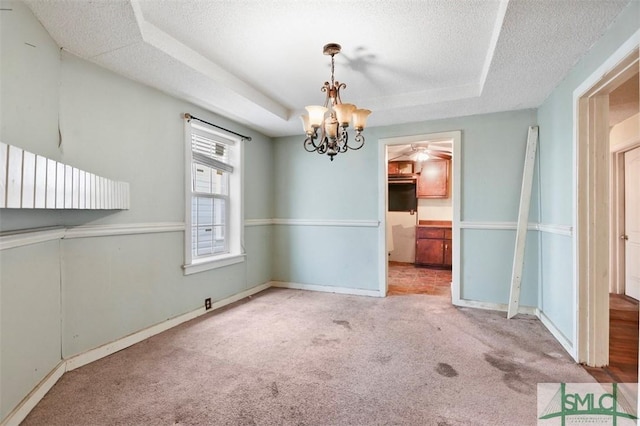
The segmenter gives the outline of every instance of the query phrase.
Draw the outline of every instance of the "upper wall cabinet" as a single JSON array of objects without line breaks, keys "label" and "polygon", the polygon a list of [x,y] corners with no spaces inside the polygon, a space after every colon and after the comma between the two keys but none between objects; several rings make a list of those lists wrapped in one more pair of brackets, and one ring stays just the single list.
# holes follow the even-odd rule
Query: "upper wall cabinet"
[{"label": "upper wall cabinet", "polygon": [[422,169],[419,175],[417,183],[417,198],[448,198],[449,178],[449,160],[438,159],[426,161],[422,164]]},{"label": "upper wall cabinet", "polygon": [[388,175],[410,175],[414,173],[414,161],[393,161],[388,163]]}]

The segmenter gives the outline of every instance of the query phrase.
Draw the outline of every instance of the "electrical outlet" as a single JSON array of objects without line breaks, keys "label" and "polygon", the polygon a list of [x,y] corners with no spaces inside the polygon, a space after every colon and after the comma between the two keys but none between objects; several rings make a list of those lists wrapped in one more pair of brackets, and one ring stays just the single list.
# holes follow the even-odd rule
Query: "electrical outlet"
[{"label": "electrical outlet", "polygon": [[211,302],[211,298],[206,298],[205,301],[204,306],[205,304],[205,310],[207,310],[211,309],[212,305]]}]

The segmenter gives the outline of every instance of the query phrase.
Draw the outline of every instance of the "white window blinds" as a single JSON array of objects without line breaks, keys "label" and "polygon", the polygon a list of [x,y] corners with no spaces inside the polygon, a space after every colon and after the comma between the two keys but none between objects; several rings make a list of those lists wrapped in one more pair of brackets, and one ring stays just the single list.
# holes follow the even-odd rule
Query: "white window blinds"
[{"label": "white window blinds", "polygon": [[205,128],[191,122],[192,130],[192,156],[193,162],[200,164],[219,170],[231,173],[233,172],[233,167],[230,160],[230,150],[236,141],[224,138],[219,135],[212,133]]}]

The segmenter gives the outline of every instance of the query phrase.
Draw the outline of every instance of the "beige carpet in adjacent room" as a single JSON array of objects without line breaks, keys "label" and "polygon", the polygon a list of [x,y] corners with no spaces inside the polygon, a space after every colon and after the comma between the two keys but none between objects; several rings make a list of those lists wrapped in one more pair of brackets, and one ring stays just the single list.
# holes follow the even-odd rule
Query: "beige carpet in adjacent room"
[{"label": "beige carpet in adjacent room", "polygon": [[504,313],[452,307],[446,298],[423,295],[412,295],[381,298],[362,297],[283,289],[270,289],[229,308],[200,317],[101,360],[65,374],[25,420],[24,425],[412,425],[536,425],[536,383],[541,382],[594,382],[593,378],[574,362],[537,319],[525,316],[506,321]]}]

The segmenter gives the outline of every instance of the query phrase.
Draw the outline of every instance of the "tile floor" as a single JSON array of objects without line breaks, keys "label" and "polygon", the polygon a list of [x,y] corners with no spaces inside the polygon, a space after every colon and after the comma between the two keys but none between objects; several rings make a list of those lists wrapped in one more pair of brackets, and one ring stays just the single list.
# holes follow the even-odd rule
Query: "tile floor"
[{"label": "tile floor", "polygon": [[389,261],[388,295],[417,294],[426,294],[446,297],[450,298],[450,286],[452,278],[451,270],[443,269],[436,269],[417,267],[410,263],[393,262]]}]

